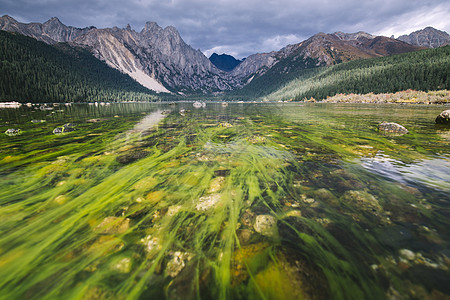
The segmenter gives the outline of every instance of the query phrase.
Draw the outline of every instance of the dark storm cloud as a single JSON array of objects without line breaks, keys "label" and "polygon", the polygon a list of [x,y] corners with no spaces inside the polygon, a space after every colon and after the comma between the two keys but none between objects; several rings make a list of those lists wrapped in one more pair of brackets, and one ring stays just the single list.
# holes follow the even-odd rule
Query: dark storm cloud
[{"label": "dark storm cloud", "polygon": [[136,0],[124,2],[123,0],[83,0],[79,1],[53,0],[36,1],[26,0],[0,0],[0,13],[8,14],[22,22],[43,22],[56,15],[64,24],[80,27],[93,25],[100,28],[113,26],[124,27],[129,23],[134,29],[140,32],[146,21],[155,21],[162,27],[173,25],[179,30],[184,40],[193,47],[202,50],[208,55],[215,51],[220,53],[225,52],[241,58],[253,53],[277,50],[290,43],[297,43],[316,33],[341,31],[348,32],[365,31],[370,33],[397,36],[430,26],[450,32],[450,3],[445,0],[405,0],[395,1],[377,0],[367,1],[347,0],[343,1],[317,0],[312,1],[296,0],[257,1],[253,0],[221,0],[217,1],[195,0]]}]

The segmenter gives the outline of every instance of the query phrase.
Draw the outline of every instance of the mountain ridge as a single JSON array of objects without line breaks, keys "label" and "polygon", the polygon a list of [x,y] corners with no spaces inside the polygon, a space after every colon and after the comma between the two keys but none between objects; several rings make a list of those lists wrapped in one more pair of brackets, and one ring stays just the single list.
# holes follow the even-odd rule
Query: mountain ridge
[{"label": "mountain ridge", "polygon": [[184,95],[195,94],[211,94],[215,95],[242,88],[258,78],[263,77],[268,71],[272,74],[281,74],[280,80],[303,69],[324,66],[329,66],[352,60],[384,56],[426,49],[419,45],[412,45],[402,40],[373,35],[362,31],[354,33],[337,32],[329,34],[319,33],[297,44],[288,45],[277,51],[253,54],[229,70],[222,70],[213,64],[200,50],[196,50],[184,42],[176,28],[172,26],[162,28],[155,22],[147,22],[141,31],[134,31],[128,24],[125,29],[116,27],[99,29],[95,27],[78,28],[64,25],[56,16],[41,24],[35,23],[23,24],[6,15],[0,18],[0,29],[19,33],[50,44],[65,42],[88,49],[95,57],[106,62],[109,66],[129,75],[142,85],[154,91]]},{"label": "mountain ridge", "polygon": [[436,29],[432,27],[427,27],[423,29],[413,32],[408,35],[403,35],[398,37],[397,39],[414,45],[423,46],[429,48],[436,48],[441,47],[446,45],[450,45],[450,36],[447,32]]}]

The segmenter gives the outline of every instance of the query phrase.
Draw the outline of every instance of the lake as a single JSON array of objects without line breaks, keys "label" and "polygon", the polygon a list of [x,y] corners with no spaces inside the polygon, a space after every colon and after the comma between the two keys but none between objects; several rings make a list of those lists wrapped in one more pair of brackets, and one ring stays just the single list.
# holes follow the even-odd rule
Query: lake
[{"label": "lake", "polygon": [[[105,105],[83,104],[0,109],[0,299],[387,299],[443,299],[450,296],[450,127],[435,127],[434,119],[446,107],[430,105],[322,104],[318,103],[236,104],[207,103],[206,107],[195,109],[191,103],[163,104],[124,103]],[[410,131],[404,136],[379,133],[377,125],[383,121],[400,123]],[[16,134],[3,134],[8,129],[22,129]]]}]

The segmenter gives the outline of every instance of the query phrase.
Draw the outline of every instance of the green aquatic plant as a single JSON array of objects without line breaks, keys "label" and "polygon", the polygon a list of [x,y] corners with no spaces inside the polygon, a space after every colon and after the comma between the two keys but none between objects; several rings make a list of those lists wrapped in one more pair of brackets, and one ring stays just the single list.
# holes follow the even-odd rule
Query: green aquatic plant
[{"label": "green aquatic plant", "polygon": [[[210,104],[206,110],[186,111],[185,116],[159,105],[125,106],[118,112],[114,106],[103,108],[79,106],[40,125],[29,123],[24,135],[0,140],[0,233],[0,288],[5,299],[21,298],[44,299],[139,299],[156,298],[179,299],[209,298],[222,299],[381,299],[398,292],[406,296],[414,293],[410,278],[428,294],[448,294],[444,285],[423,281],[414,268],[431,268],[446,278],[449,266],[443,257],[447,246],[448,220],[444,217],[449,207],[440,200],[446,187],[439,189],[416,180],[413,186],[400,177],[393,182],[366,167],[371,159],[387,156],[398,164],[412,164],[419,159],[438,158],[447,141],[438,136],[431,137],[419,127],[408,126],[411,133],[404,137],[384,137],[376,131],[378,112],[360,124],[354,121],[355,115],[367,113],[364,107],[347,115],[340,114],[338,105],[324,117],[325,106],[230,105],[226,107]],[[67,135],[52,135],[54,124],[76,122],[76,130]],[[401,255],[408,245],[413,245],[414,260],[405,262]]]}]

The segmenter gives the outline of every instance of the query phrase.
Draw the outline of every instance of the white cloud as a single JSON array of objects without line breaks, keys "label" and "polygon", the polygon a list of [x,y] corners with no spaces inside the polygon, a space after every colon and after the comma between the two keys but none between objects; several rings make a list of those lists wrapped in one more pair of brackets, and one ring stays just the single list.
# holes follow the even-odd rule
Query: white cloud
[{"label": "white cloud", "polygon": [[207,50],[202,51],[206,55],[204,56],[210,57],[213,53],[222,54],[227,54],[232,56],[236,58],[236,59],[240,59],[245,58],[240,56],[240,53],[245,52],[248,50],[243,48],[245,47],[239,46],[241,47],[236,47],[236,45],[223,45],[221,46],[217,46]]},{"label": "white cloud", "polygon": [[374,33],[380,35],[389,36],[393,35],[397,37],[404,34],[408,34],[415,31],[420,30],[428,26],[431,26],[437,29],[450,32],[450,20],[449,16],[450,12],[450,3],[440,5],[430,10],[422,10],[410,12],[400,16],[385,27]]},{"label": "white cloud", "polygon": [[293,34],[289,34],[287,35],[278,35],[265,39],[262,44],[262,49],[264,52],[268,52],[276,50],[279,50],[284,47],[291,44],[296,44],[306,39]]}]

